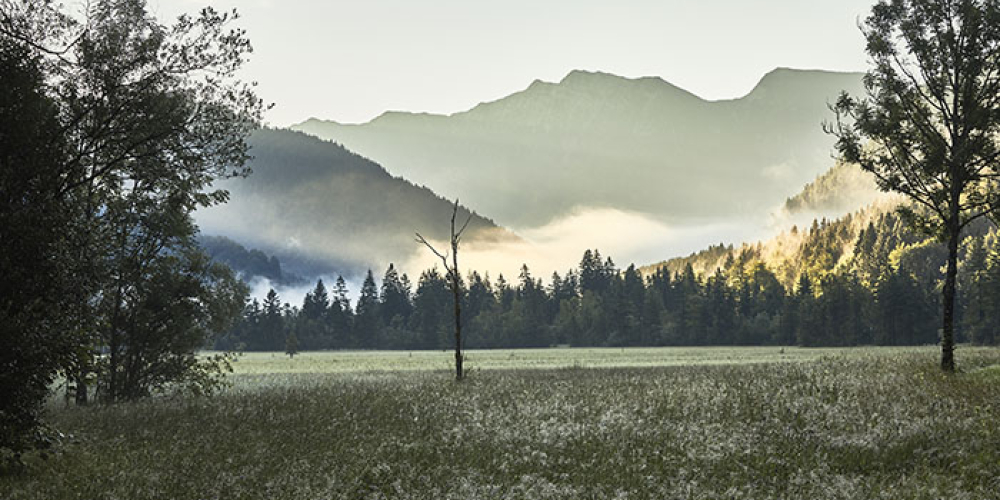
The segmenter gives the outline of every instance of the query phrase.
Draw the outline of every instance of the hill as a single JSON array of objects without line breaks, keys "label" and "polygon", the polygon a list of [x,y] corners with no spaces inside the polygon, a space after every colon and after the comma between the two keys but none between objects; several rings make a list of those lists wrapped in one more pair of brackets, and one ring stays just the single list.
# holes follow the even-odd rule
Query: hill
[{"label": "hill", "polygon": [[872,175],[861,170],[858,166],[841,162],[837,162],[832,168],[808,184],[797,194],[787,199],[783,207],[783,212],[789,215],[805,213],[828,215],[835,215],[851,212],[878,200],[893,196],[879,191]]},{"label": "hill", "polygon": [[223,236],[201,235],[198,240],[199,244],[213,260],[227,265],[240,277],[248,282],[262,278],[276,284],[287,285],[295,285],[304,283],[302,278],[283,271],[280,259],[274,256],[270,256],[257,249],[248,249],[236,242]]},{"label": "hill", "polygon": [[652,214],[671,222],[693,218],[767,212],[829,167],[832,139],[821,131],[821,122],[829,117],[827,106],[843,89],[855,93],[861,90],[860,74],[778,69],[768,73],[748,95],[734,100],[706,101],[659,78],[629,79],[605,73],[573,71],[558,83],[536,81],[523,91],[451,116],[389,112],[367,123],[354,125],[311,119],[291,128],[338,142],[380,163],[393,173],[433,187],[444,196],[458,196],[512,228],[538,226],[579,207],[612,207]]},{"label": "hill", "polygon": [[[422,250],[412,239],[416,230],[432,239],[446,240],[452,203],[428,189],[389,174],[381,166],[336,144],[293,131],[265,129],[254,133],[250,141],[253,173],[248,177],[222,181],[217,186],[231,191],[229,203],[198,211],[196,218],[204,233],[223,236],[280,258],[282,266],[288,271],[305,276],[336,272],[348,276],[356,275],[369,267],[380,269],[390,262],[399,262]],[[473,212],[467,235],[468,240],[509,239],[515,237],[486,218]],[[461,206],[459,216],[464,219],[470,212]]]},{"label": "hill", "polygon": [[[932,289],[942,277],[941,270],[946,254],[943,244],[932,237],[913,231],[895,210],[902,202],[900,198],[886,197],[863,208],[835,219],[814,219],[808,228],[793,226],[768,240],[734,246],[721,244],[712,246],[684,257],[678,257],[640,268],[640,272],[648,276],[662,268],[672,275],[682,273],[689,265],[697,275],[710,276],[718,270],[731,273],[734,268],[748,269],[759,262],[769,268],[786,288],[793,289],[802,273],[817,279],[832,273],[843,272],[852,274],[868,285],[875,283],[888,266],[904,269]],[[991,222],[983,221],[966,228],[959,258],[963,262],[974,245],[995,248],[997,226]]]}]

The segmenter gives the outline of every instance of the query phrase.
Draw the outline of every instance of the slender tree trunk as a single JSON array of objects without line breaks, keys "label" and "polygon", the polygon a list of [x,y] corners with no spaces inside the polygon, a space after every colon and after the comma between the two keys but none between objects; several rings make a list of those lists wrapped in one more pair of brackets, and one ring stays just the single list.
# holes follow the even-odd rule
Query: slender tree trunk
[{"label": "slender tree trunk", "polygon": [[120,313],[120,305],[121,295],[119,286],[119,293],[116,292],[114,310],[109,326],[109,336],[108,347],[109,351],[108,376],[108,393],[106,396],[108,402],[114,402],[118,397],[119,388],[118,380],[119,364],[120,366],[118,325]]},{"label": "slender tree trunk", "polygon": [[80,406],[86,406],[88,403],[88,390],[86,382],[86,371],[83,369],[79,369],[75,375],[75,403]]},{"label": "slender tree trunk", "polygon": [[454,306],[455,316],[455,354],[456,380],[463,380],[463,358],[461,342],[462,342],[461,323],[460,290],[457,283],[453,283]]},{"label": "slender tree trunk", "polygon": [[447,252],[443,254],[433,247],[420,233],[416,233],[417,241],[425,246],[441,259],[448,276],[454,300],[455,332],[455,354],[456,380],[461,381],[464,375],[463,370],[461,309],[461,283],[458,265],[457,256],[461,237],[473,217],[471,211],[462,227],[456,231],[456,218],[459,207],[459,202],[456,198],[453,208],[451,219],[450,245],[452,262],[449,264]]},{"label": "slender tree trunk", "polygon": [[[458,236],[455,232],[454,215],[453,213],[452,222],[452,256],[453,260],[452,271],[452,288],[454,299],[455,325],[455,352],[456,374],[456,380],[461,381],[463,378],[463,363],[461,322],[461,294],[459,269],[457,260],[458,248]],[[456,206],[455,213],[457,213],[457,201]]]},{"label": "slender tree trunk", "polygon": [[955,372],[954,351],[954,318],[956,287],[958,249],[960,228],[956,214],[948,223],[948,259],[946,275],[943,290],[943,319],[941,343],[942,348],[941,367],[945,372]]}]

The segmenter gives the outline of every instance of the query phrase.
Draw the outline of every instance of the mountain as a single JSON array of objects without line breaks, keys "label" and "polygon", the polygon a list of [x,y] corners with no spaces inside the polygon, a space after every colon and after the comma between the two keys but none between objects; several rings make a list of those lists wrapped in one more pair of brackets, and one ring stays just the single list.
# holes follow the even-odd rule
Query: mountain
[{"label": "mountain", "polygon": [[769,72],[749,94],[736,100],[706,101],[657,77],[630,79],[599,72],[573,71],[558,83],[536,81],[520,92],[451,116],[389,112],[365,124],[347,124],[311,119],[291,128],[338,142],[382,164],[392,173],[433,187],[444,196],[459,197],[506,225],[517,228],[538,226],[580,207],[611,207],[653,214],[669,222],[752,213],[764,214],[829,167],[833,139],[822,132],[821,121],[831,118],[827,106],[843,90],[860,93],[861,74],[779,69]]},{"label": "mountain", "polygon": [[[216,187],[227,189],[231,195],[229,203],[200,210],[195,216],[204,234],[219,235],[279,257],[285,271],[305,276],[329,273],[356,275],[368,268],[380,269],[390,262],[404,261],[422,249],[413,239],[417,230],[432,240],[447,240],[453,203],[427,189],[392,176],[377,164],[349,151],[342,146],[294,131],[265,129],[254,133],[250,139],[253,173],[247,177],[221,181]],[[486,218],[472,212],[466,242],[508,240],[516,237]],[[471,212],[461,206],[458,217],[462,222]]]}]

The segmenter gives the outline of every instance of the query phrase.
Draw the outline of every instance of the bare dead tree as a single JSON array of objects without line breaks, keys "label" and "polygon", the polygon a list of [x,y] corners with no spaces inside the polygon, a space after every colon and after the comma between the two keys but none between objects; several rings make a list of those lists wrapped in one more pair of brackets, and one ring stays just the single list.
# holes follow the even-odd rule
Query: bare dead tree
[{"label": "bare dead tree", "polygon": [[[456,380],[461,381],[463,377],[463,369],[461,307],[461,284],[457,256],[462,235],[472,219],[471,211],[466,220],[456,232],[456,219],[459,207],[459,202],[457,198],[454,203],[450,223],[450,252],[441,253],[423,237],[420,233],[416,233],[416,241],[422,244],[432,251],[442,262],[446,272],[446,276],[454,298],[455,338],[455,358]],[[449,255],[452,260],[449,264]]]}]

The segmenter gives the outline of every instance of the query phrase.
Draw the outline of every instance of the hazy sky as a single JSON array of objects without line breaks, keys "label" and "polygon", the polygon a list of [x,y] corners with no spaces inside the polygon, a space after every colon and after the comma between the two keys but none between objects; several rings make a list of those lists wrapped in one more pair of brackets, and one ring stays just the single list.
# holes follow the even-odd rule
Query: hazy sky
[{"label": "hazy sky", "polygon": [[515,0],[493,1],[457,0],[148,0],[150,8],[163,21],[209,4],[220,9],[238,8],[256,50],[244,76],[259,83],[260,95],[276,105],[267,118],[272,125],[285,126],[312,116],[344,122],[364,122],[389,109],[451,113],[522,90],[534,80],[557,81],[572,69],[599,70],[630,77],[656,75],[710,100],[745,95],[764,73],[778,66],[838,70],[865,70],[863,42],[857,25],[873,4],[873,0]]}]

